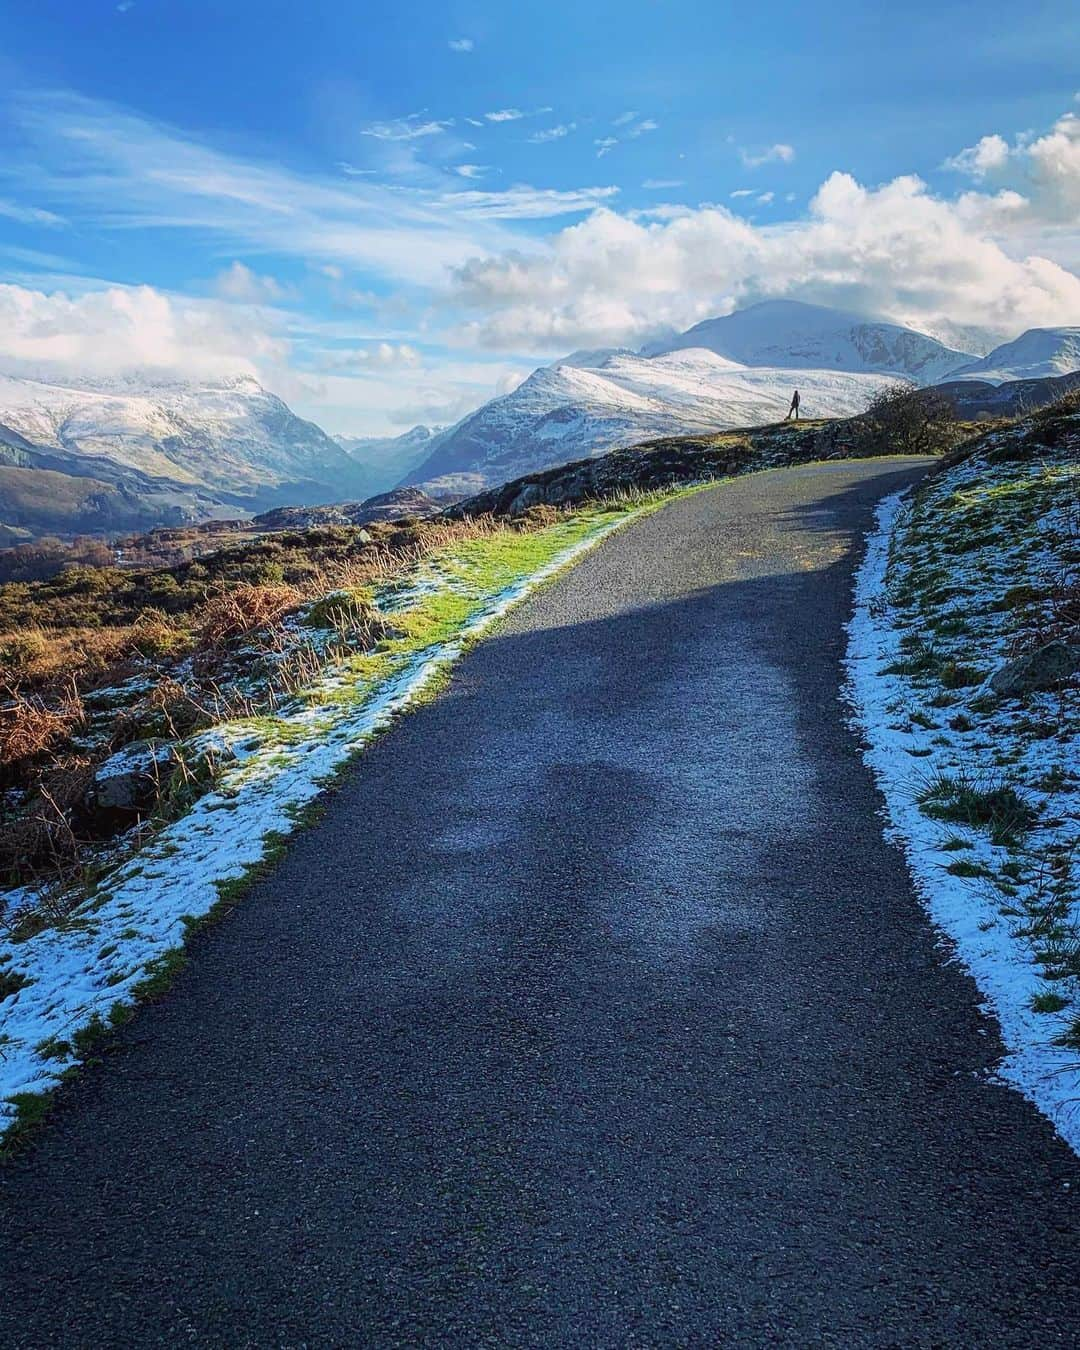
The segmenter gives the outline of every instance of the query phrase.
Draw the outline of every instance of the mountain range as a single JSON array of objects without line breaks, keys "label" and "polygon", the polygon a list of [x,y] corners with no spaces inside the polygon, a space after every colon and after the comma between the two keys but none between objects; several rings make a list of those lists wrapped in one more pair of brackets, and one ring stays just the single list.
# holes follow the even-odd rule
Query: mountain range
[{"label": "mountain range", "polygon": [[859,412],[876,390],[900,380],[922,385],[977,381],[983,389],[1018,381],[1061,379],[1080,368],[1080,328],[1034,329],[983,356],[957,351],[913,329],[834,309],[788,301],[769,301],[700,324],[635,352],[618,348],[579,352],[535,371],[511,393],[492,400],[447,429],[418,426],[397,437],[332,437],[247,376],[200,383],[134,375],[117,380],[41,380],[0,374],[0,544],[48,533],[107,532],[250,514],[285,505],[309,505],[366,497],[400,483],[438,492],[469,492],[536,470],[658,436],[719,430],[782,418],[797,385],[804,415],[827,417]]},{"label": "mountain range", "polygon": [[229,378],[208,385],[155,379],[55,383],[0,375],[0,524],[10,538],[52,530],[67,532],[120,529],[238,515],[287,502],[322,500],[361,488],[361,475],[349,453],[318,426],[295,415],[283,401],[250,378]]},{"label": "mountain range", "polygon": [[401,480],[429,456],[432,442],[442,429],[418,425],[397,437],[354,437],[339,435],[333,438],[346,452],[352,461],[358,490],[363,496],[380,492],[388,486]]},{"label": "mountain range", "polygon": [[664,434],[722,429],[776,420],[786,414],[794,387],[799,387],[804,416],[829,417],[860,412],[874,392],[900,380],[926,386],[948,380],[971,379],[991,383],[1080,369],[1076,329],[1035,330],[979,359],[912,329],[835,309],[792,301],[767,301],[698,324],[683,333],[632,352],[625,349],[579,351],[553,366],[539,369],[513,392],[490,402],[431,440],[429,456],[403,480],[429,489],[471,492],[584,455],[594,455]]}]

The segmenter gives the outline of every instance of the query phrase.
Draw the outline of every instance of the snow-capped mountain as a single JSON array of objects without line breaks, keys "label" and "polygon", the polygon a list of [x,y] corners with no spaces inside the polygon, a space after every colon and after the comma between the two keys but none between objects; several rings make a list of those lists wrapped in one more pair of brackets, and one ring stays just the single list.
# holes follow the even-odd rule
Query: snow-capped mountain
[{"label": "snow-capped mountain", "polygon": [[490,402],[433,440],[431,453],[407,480],[467,491],[563,462],[663,435],[701,433],[777,420],[786,414],[794,387],[798,384],[805,416],[837,416],[860,411],[873,393],[896,378],[879,374],[821,369],[752,368],[702,349],[685,349],[653,357],[613,354],[593,367],[563,364],[538,369],[513,392]]},{"label": "snow-capped mountain", "polygon": [[962,366],[951,373],[951,379],[976,379],[996,384],[1010,381],[1063,376],[1080,370],[1080,327],[1032,328],[1013,341],[998,346],[982,359]]},{"label": "snow-capped mountain", "polygon": [[0,526],[25,534],[123,529],[232,516],[286,502],[327,501],[361,493],[360,471],[345,450],[314,424],[295,415],[284,402],[248,377],[199,384],[134,376],[105,380],[42,381],[0,374]]},{"label": "snow-capped mountain", "polygon": [[890,373],[924,384],[935,383],[973,358],[915,330],[839,310],[794,301],[780,300],[758,303],[723,317],[705,320],[675,338],[644,347],[641,354],[651,356],[688,348],[703,348],[744,365],[794,369],[811,368],[858,372]]},{"label": "snow-capped mountain", "polygon": [[91,473],[100,459],[151,478],[240,497],[259,496],[282,485],[333,481],[333,475],[348,472],[352,464],[345,451],[317,426],[296,416],[283,401],[249,378],[228,379],[215,384],[157,383],[138,389],[90,388],[80,384],[55,384],[0,375],[0,423],[40,451],[58,453],[77,471],[80,460]]},{"label": "snow-capped mountain", "polygon": [[442,429],[418,425],[396,437],[354,437],[338,435],[333,438],[348,454],[356,467],[357,480],[365,497],[389,489],[422,462],[430,452],[432,440]]}]

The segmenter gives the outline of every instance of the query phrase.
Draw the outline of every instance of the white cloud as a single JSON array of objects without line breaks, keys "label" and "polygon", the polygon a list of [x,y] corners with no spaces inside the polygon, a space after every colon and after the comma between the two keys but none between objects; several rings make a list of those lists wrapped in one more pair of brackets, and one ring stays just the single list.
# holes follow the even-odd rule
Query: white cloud
[{"label": "white cloud", "polygon": [[490,219],[537,219],[584,212],[592,209],[616,195],[619,188],[610,186],[566,190],[536,189],[523,184],[498,192],[484,192],[477,190],[447,194],[444,201],[472,215]]},{"label": "white cloud", "polygon": [[648,178],[641,183],[642,188],[648,190],[656,190],[673,189],[681,187],[685,185],[685,180],[677,179],[658,179]]},{"label": "white cloud", "polygon": [[776,194],[772,191],[767,191],[757,195],[756,199],[755,199],[758,204],[766,205],[771,204],[774,200]]},{"label": "white cloud", "polygon": [[24,204],[0,199],[0,217],[8,218],[27,225],[53,227],[62,225],[66,223],[62,217],[52,212]]},{"label": "white cloud", "polygon": [[473,39],[468,37],[459,37],[461,38],[450,39],[448,43],[449,49],[455,52],[462,53],[468,53],[473,51],[475,44]]},{"label": "white cloud", "polygon": [[754,189],[740,188],[729,193],[730,199],[739,199],[749,197],[754,195]]},{"label": "white cloud", "polygon": [[433,120],[423,121],[403,119],[393,121],[375,122],[360,128],[360,134],[384,141],[410,141],[441,134],[453,125],[453,120]]},{"label": "white cloud", "polygon": [[614,119],[612,124],[617,127],[625,126],[634,121],[639,116],[636,111],[631,110],[623,113]]},{"label": "white cloud", "polygon": [[[225,155],[181,133],[101,103],[71,95],[25,95],[11,101],[11,112],[33,154],[23,158],[10,154],[0,159],[0,188],[10,185],[9,198],[51,208],[60,205],[85,227],[105,233],[147,229],[189,232],[203,240],[218,239],[230,253],[273,252],[312,263],[345,263],[401,284],[428,286],[441,282],[447,268],[481,252],[513,246],[515,239],[497,225],[452,208],[444,196],[455,175],[433,169],[420,181],[427,186],[403,189],[352,175],[324,177],[294,173],[277,165]],[[419,118],[400,125],[424,125]]]},{"label": "white cloud", "polygon": [[257,274],[239,261],[234,261],[231,266],[215,278],[214,289],[219,298],[240,303],[255,304],[268,303],[283,298],[285,290],[273,277]]},{"label": "white cloud", "polygon": [[[543,106],[529,110],[525,110],[515,107],[511,107],[485,112],[484,117],[488,122],[495,123],[509,122],[549,114],[555,110],[549,106]],[[483,125],[476,121],[475,125]],[[473,121],[467,117],[466,121]]]},{"label": "white cloud", "polygon": [[659,129],[659,123],[655,120],[650,118],[646,118],[630,127],[626,133],[630,138],[636,138],[643,134]]},{"label": "white cloud", "polygon": [[1073,322],[1080,311],[1080,278],[1045,257],[1015,258],[987,232],[973,229],[969,207],[933,197],[919,179],[904,176],[873,190],[860,186],[849,174],[832,173],[813,198],[808,219],[760,227],[719,206],[682,211],[666,221],[632,220],[604,208],[553,236],[541,253],[474,260],[457,271],[455,296],[475,316],[461,331],[464,340],[504,349],[620,344],[642,339],[665,327],[679,328],[755,299],[789,296],[852,308],[941,333],[960,327],[977,328],[995,337],[1014,335],[1026,327]]},{"label": "white cloud", "polygon": [[320,361],[320,369],[328,371],[347,371],[352,369],[387,370],[405,367],[413,370],[422,363],[420,354],[412,344],[378,341],[346,351],[334,351],[325,353]]},{"label": "white cloud", "polygon": [[1002,135],[991,134],[946,160],[943,167],[966,174],[981,184],[998,186],[999,191],[992,196],[972,192],[962,199],[972,216],[1012,231],[1029,230],[1033,227],[1074,227],[1080,214],[1080,117],[1070,112],[1060,117],[1046,134],[1019,136],[1011,146]]},{"label": "white cloud", "polygon": [[1057,121],[1051,132],[1027,144],[1022,153],[1041,208],[1058,218],[1074,222],[1080,212],[1080,117],[1069,112]]},{"label": "white cloud", "polygon": [[577,124],[572,122],[567,124],[560,124],[537,132],[528,138],[530,142],[539,144],[551,142],[564,138],[577,129]]},{"label": "white cloud", "polygon": [[1009,156],[1009,145],[1002,136],[994,134],[982,137],[975,146],[967,148],[944,161],[943,168],[967,174],[981,180],[989,173],[1001,168],[1007,163]]},{"label": "white cloud", "polygon": [[619,144],[618,139],[613,137],[594,139],[594,144],[597,149],[597,158],[603,157]]},{"label": "white cloud", "polygon": [[151,287],[111,287],[75,297],[63,292],[48,293],[13,285],[0,285],[0,358],[5,368],[37,373],[108,375],[139,368],[211,378],[230,373],[257,374],[281,370],[288,353],[288,345],[267,326],[266,316],[248,308],[210,300],[193,301],[166,294]]},{"label": "white cloud", "polygon": [[454,166],[454,170],[459,176],[470,179],[477,179],[481,177],[489,171],[489,166],[485,166],[469,163],[465,163]]},{"label": "white cloud", "polygon": [[739,148],[740,159],[745,167],[754,168],[773,162],[786,163],[792,162],[795,157],[795,151],[791,145],[784,143],[777,143],[761,151],[752,151],[745,148]]}]

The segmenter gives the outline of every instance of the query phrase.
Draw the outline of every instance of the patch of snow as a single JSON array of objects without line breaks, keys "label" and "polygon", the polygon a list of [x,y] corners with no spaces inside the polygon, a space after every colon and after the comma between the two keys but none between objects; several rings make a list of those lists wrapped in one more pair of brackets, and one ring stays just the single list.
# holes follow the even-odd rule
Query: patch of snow
[{"label": "patch of snow", "polygon": [[[163,830],[105,881],[64,927],[49,928],[23,941],[0,941],[0,972],[22,975],[29,983],[0,1001],[0,1135],[16,1118],[12,1095],[52,1090],[74,1056],[55,1049],[96,1017],[106,1022],[114,1006],[133,1003],[136,988],[158,960],[184,942],[188,923],[209,913],[220,897],[215,883],[238,878],[266,855],[268,837],[292,833],[299,809],[316,797],[330,777],[397,713],[408,706],[440,670],[457,658],[465,642],[481,633],[531,591],[639,513],[630,511],[613,520],[604,520],[538,570],[495,593],[479,598],[473,616],[454,639],[419,653],[406,668],[356,702],[352,679],[335,670],[314,686],[315,700],[298,699],[278,712],[274,725],[283,734],[268,742],[253,725],[239,722],[205,732],[192,740],[230,760],[211,792],[197,800],[188,814]],[[34,899],[29,888],[4,896],[12,912]],[[438,580],[426,571],[417,579],[415,594],[435,586]]]},{"label": "patch of snow", "polygon": [[[1053,987],[1041,975],[1031,946],[1002,915],[1002,895],[945,869],[959,857],[994,871],[1007,856],[983,831],[943,824],[924,815],[915,798],[919,790],[936,773],[997,771],[994,758],[977,747],[960,751],[911,720],[912,713],[934,713],[904,677],[888,670],[903,657],[900,628],[892,618],[886,590],[890,545],[905,528],[906,494],[895,494],[881,503],[856,580],[854,616],[848,627],[847,693],[865,740],[864,759],[873,772],[887,805],[886,834],[903,848],[918,893],[933,922],[948,936],[960,961],[970,971],[1000,1027],[1007,1054],[996,1071],[1001,1080],[1019,1090],[1045,1114],[1072,1148],[1080,1153],[1080,1068],[1078,1051],[1051,1043],[1067,1026],[1062,1016],[1032,1010],[1032,997]],[[979,655],[1003,661],[1005,652],[995,650],[993,635],[986,634]],[[942,848],[948,835],[963,835],[969,846],[960,854]],[[1028,770],[1035,769],[1044,752],[1038,743],[1027,748]],[[1080,771],[1080,755],[1075,739],[1066,751],[1072,771]],[[993,597],[985,594],[969,612],[986,615]],[[1003,576],[1004,586],[1019,579],[1014,569]]]}]

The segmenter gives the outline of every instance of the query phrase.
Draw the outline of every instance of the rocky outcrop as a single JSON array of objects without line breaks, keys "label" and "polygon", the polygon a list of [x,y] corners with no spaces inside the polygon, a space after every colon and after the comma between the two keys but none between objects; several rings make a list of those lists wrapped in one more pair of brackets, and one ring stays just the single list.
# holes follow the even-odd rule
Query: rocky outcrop
[{"label": "rocky outcrop", "polygon": [[163,786],[175,770],[174,748],[168,741],[143,740],[130,743],[101,763],[97,768],[87,794],[86,806],[94,813],[135,815],[143,812],[158,800]]},{"label": "rocky outcrop", "polygon": [[1080,672],[1080,646],[1055,639],[1029,653],[1024,654],[1010,661],[991,676],[989,683],[992,692],[1002,698],[1021,697],[1033,692],[1054,690],[1060,688]]}]

